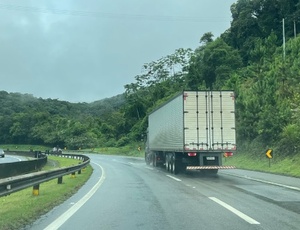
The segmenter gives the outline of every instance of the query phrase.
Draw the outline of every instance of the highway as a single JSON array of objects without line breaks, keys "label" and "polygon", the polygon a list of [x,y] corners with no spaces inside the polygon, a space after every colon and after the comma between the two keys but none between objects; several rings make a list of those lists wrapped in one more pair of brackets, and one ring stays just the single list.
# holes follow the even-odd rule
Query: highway
[{"label": "highway", "polygon": [[237,230],[253,230],[264,229],[281,230],[300,229],[300,179],[269,174],[235,169],[221,171],[216,175],[203,175],[197,171],[190,171],[184,174],[174,175],[168,173],[163,169],[146,166],[143,159],[113,156],[95,155],[91,154],[90,156],[94,172],[89,181],[73,196],[26,228],[31,230],[50,229],[76,230],[89,229],[119,230],[134,229],[158,229],[162,230],[177,229],[192,229],[210,230],[214,229]]},{"label": "highway", "polygon": [[6,154],[4,158],[0,158],[0,164],[5,163],[10,163],[15,162],[28,160],[27,158],[23,156],[9,155]]}]

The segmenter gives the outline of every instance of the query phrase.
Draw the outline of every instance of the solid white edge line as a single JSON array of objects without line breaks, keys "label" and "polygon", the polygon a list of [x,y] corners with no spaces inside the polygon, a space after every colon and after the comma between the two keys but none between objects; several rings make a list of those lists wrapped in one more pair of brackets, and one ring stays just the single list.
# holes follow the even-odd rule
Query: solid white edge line
[{"label": "solid white edge line", "polygon": [[[18,157],[14,156],[9,156],[9,157],[17,159],[18,161],[22,161],[22,159]],[[25,160],[24,159],[24,161],[25,161]]]},{"label": "solid white edge line", "polygon": [[95,164],[101,168],[102,172],[102,174],[99,180],[98,181],[89,192],[76,203],[58,218],[45,228],[44,230],[52,230],[57,229],[61,226],[76,212],[90,199],[102,184],[104,182],[105,178],[105,172],[101,165],[93,162],[91,163]]},{"label": "solid white edge line", "polygon": [[300,188],[282,184],[269,181],[258,179],[247,176],[240,176],[235,174],[227,173],[222,172],[222,174],[224,174],[237,177],[246,179],[254,181],[263,183],[277,186],[290,189],[293,190],[300,191]]},{"label": "solid white edge line", "polygon": [[241,212],[229,205],[222,201],[217,198],[213,197],[209,197],[209,199],[210,199],[227,209],[236,215],[243,219],[247,222],[251,224],[261,224],[252,218]]},{"label": "solid white edge line", "polygon": [[287,185],[277,183],[263,180],[259,179],[252,178],[247,176],[244,177],[244,178],[255,181],[259,182],[273,185],[281,187],[286,188],[293,190],[300,191],[300,188]]},{"label": "solid white edge line", "polygon": [[170,175],[166,175],[167,177],[172,178],[172,179],[180,182],[181,180],[177,178]]}]

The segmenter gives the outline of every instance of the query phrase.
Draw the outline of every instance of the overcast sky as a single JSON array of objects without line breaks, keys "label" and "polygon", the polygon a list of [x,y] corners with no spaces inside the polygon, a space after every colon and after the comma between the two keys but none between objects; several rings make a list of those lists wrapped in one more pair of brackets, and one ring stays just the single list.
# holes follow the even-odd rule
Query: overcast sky
[{"label": "overcast sky", "polygon": [[125,92],[124,85],[135,82],[134,76],[141,74],[142,65],[174,53],[177,48],[190,48],[194,49],[199,46],[200,37],[207,32],[211,32],[217,37],[230,27],[231,16],[230,7],[236,0],[0,0],[0,91],[27,93],[36,97],[56,99],[74,102],[90,102],[110,97]]}]

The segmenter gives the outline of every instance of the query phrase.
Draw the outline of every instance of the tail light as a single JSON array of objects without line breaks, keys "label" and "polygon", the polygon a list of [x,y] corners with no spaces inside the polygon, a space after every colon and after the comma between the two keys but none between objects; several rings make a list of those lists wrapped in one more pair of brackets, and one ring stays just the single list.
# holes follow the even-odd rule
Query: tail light
[{"label": "tail light", "polygon": [[233,156],[233,152],[225,152],[223,156],[226,157],[228,157]]},{"label": "tail light", "polygon": [[193,157],[197,156],[197,153],[191,152],[187,154],[189,155],[187,156]]}]

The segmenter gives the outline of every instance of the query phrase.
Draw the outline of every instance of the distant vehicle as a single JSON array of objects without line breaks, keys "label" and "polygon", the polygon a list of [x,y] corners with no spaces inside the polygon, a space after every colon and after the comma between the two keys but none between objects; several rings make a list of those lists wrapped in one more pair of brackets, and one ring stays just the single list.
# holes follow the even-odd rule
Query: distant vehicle
[{"label": "distant vehicle", "polygon": [[0,157],[4,158],[5,157],[5,153],[3,149],[0,149]]},{"label": "distant vehicle", "polygon": [[234,91],[184,91],[166,103],[149,114],[145,159],[147,164],[151,163],[155,166],[165,166],[166,170],[176,174],[187,169],[208,171],[211,173],[217,173],[219,169],[233,168],[230,166],[222,166],[222,156],[231,156],[236,149],[235,116]]},{"label": "distant vehicle", "polygon": [[62,154],[63,153],[62,149],[58,147],[54,147],[52,150],[52,153],[58,154]]}]

